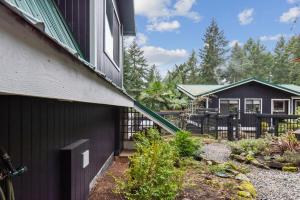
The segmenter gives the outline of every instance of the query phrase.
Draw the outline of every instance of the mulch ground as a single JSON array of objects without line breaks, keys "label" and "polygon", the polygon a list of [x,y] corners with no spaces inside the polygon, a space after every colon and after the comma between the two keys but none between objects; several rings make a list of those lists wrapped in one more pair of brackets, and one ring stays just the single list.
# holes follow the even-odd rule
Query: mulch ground
[{"label": "mulch ground", "polygon": [[124,198],[114,193],[113,190],[114,189],[116,184],[113,177],[121,177],[124,173],[125,171],[128,167],[128,162],[118,160],[113,162],[113,163],[109,168],[107,172],[100,178],[92,191],[89,197],[89,200],[123,200]]},{"label": "mulch ground", "polygon": [[[227,179],[220,179],[217,177],[206,173],[202,166],[198,166],[187,169],[186,174],[184,178],[184,189],[180,193],[176,199],[177,200],[219,200],[230,199],[230,192],[227,191],[226,188],[220,188],[219,183],[223,181],[227,181]],[[108,170],[98,181],[96,185],[92,191],[90,195],[89,200],[124,200],[125,198],[114,193],[113,191],[116,184],[112,176],[117,177],[121,177],[124,173],[128,166],[128,162],[120,161],[115,161]]]}]

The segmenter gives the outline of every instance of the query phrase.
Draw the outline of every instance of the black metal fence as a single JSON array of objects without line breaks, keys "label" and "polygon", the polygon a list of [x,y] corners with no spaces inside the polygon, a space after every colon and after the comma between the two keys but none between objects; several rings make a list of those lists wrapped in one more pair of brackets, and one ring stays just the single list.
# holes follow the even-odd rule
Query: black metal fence
[{"label": "black metal fence", "polygon": [[182,129],[188,130],[194,134],[206,134],[213,135],[215,138],[220,139],[236,140],[243,139],[252,139],[259,138],[267,134],[271,134],[277,136],[284,133],[288,131],[294,131],[300,128],[300,115],[289,115],[267,114],[249,113],[249,114],[238,112],[233,113],[226,115],[221,114],[216,111],[210,110],[201,110],[194,114],[189,114],[188,117],[181,117],[182,112],[179,111],[175,112],[165,112],[159,113],[163,116],[169,119],[171,119]]},{"label": "black metal fence", "polygon": [[294,131],[298,129],[300,129],[300,116],[298,115],[286,115],[258,114],[257,117],[257,125],[256,138],[258,138],[267,134],[271,134],[277,136],[278,136],[289,131]]},{"label": "black metal fence", "polygon": [[[252,139],[259,138],[268,134],[278,136],[289,131],[294,131],[300,128],[300,115],[289,115],[267,114],[262,114],[254,113],[248,114],[237,112],[226,115],[222,115],[214,110],[209,110],[200,110],[195,114],[190,114],[186,115],[183,111],[170,111],[160,112],[159,114],[164,117],[183,130],[187,130],[195,134],[208,134],[213,136],[217,139],[239,140],[240,139]],[[139,112],[132,108],[124,108],[121,113],[121,130],[124,140],[131,140],[134,133],[151,128],[160,128],[154,122]]]},{"label": "black metal fence", "polygon": [[151,120],[133,108],[123,108],[121,112],[120,111],[121,117],[120,115],[121,121],[121,134],[125,141],[126,140],[132,140],[133,135],[138,132],[148,130],[146,129],[154,128],[159,129],[159,126],[158,126]]}]

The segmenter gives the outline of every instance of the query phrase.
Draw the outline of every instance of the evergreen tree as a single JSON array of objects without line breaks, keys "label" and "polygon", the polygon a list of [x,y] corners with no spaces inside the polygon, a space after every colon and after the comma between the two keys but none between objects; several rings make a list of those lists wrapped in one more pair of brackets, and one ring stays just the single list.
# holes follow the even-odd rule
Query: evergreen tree
[{"label": "evergreen tree", "polygon": [[236,43],[232,49],[227,69],[226,68],[224,77],[228,82],[233,83],[241,80],[245,78],[245,71],[243,67],[244,67],[245,58],[243,50],[240,46]]},{"label": "evergreen tree", "polygon": [[185,64],[186,70],[188,74],[187,75],[188,77],[186,83],[189,84],[196,84],[200,82],[200,71],[197,58],[196,52],[193,50],[190,56],[186,62]]},{"label": "evergreen tree", "polygon": [[225,55],[227,51],[226,46],[228,45],[228,41],[225,39],[224,32],[220,30],[215,20],[213,19],[211,23],[208,28],[207,28],[204,36],[203,41],[205,45],[201,50],[200,48],[200,54],[199,54],[201,61],[201,78],[203,83],[205,83],[216,84],[218,81],[218,77],[216,73],[218,69],[225,61]]},{"label": "evergreen tree", "polygon": [[286,48],[286,42],[284,38],[285,37],[280,37],[280,38],[276,45],[274,52],[273,60],[272,73],[272,82],[277,83],[289,83],[290,81],[288,75],[289,73],[290,75],[290,70],[289,55]]},{"label": "evergreen tree", "polygon": [[272,55],[268,52],[266,50],[266,46],[262,45],[260,41],[254,41],[251,37],[245,44],[243,49],[245,56],[245,61],[244,65],[245,73],[245,78],[255,77],[263,80],[268,81],[270,78],[272,62]]},{"label": "evergreen tree", "polygon": [[[288,63],[290,66],[290,70],[288,75],[289,83],[293,84],[297,84],[300,85],[300,63],[298,62],[293,62],[294,59],[299,58],[300,58],[300,35],[299,35],[291,38],[287,45],[287,49],[289,57],[289,61]],[[287,75],[282,75],[285,76]]]},{"label": "evergreen tree", "polygon": [[148,75],[147,80],[148,85],[153,82],[161,81],[162,79],[160,74],[158,70],[156,65],[152,65],[152,66],[149,71]]},{"label": "evergreen tree", "polygon": [[146,88],[147,84],[148,70],[148,65],[146,60],[144,56],[144,52],[140,49],[135,40],[130,46],[129,49],[126,50],[124,60],[124,86],[129,95],[130,95],[134,98],[137,99],[142,91]]}]

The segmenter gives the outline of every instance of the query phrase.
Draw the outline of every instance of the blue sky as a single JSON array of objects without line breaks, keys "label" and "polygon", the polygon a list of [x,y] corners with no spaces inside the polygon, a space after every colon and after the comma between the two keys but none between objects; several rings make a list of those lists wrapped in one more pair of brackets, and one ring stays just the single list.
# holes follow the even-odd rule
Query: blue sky
[{"label": "blue sky", "polygon": [[[266,45],[269,50],[273,49],[279,36],[282,35],[286,37],[300,33],[300,27],[298,22],[295,26],[292,22],[300,16],[300,0],[135,0],[137,35],[136,39],[144,51],[149,64],[156,64],[163,75],[176,64],[183,63],[193,49],[197,50],[204,45],[201,39],[212,18],[215,18],[221,29],[223,29],[226,37],[231,45],[238,41],[241,45],[249,38],[259,39]],[[129,42],[133,39],[129,37]]]}]

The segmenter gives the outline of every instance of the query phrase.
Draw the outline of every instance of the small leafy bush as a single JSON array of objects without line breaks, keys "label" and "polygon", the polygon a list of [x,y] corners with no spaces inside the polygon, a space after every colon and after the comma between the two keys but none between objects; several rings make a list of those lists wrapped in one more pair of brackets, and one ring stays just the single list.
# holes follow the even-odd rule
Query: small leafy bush
[{"label": "small leafy bush", "polygon": [[292,132],[287,132],[287,133],[275,139],[272,143],[272,148],[273,152],[282,154],[286,151],[295,151],[300,152],[300,143],[297,139],[294,133]]},{"label": "small leafy bush", "polygon": [[130,166],[124,177],[117,179],[117,188],[114,192],[124,195],[127,199],[132,200],[140,199],[147,200],[173,200],[182,186],[182,179],[183,173],[181,169],[174,166],[177,159],[178,161],[178,154],[175,148],[161,138],[157,130],[152,129],[147,132],[138,133],[135,138],[136,140],[137,151],[130,159]]},{"label": "small leafy bush", "polygon": [[199,149],[199,142],[197,145],[197,142],[191,138],[191,134],[189,132],[185,131],[179,131],[181,132],[177,132],[175,138],[174,143],[173,143],[177,150],[181,158],[182,157],[190,157],[194,155],[197,149]]},{"label": "small leafy bush", "polygon": [[299,152],[291,151],[285,151],[283,155],[282,156],[283,160],[287,163],[291,163],[297,166],[300,166],[300,154]]},{"label": "small leafy bush", "polygon": [[234,142],[230,142],[229,145],[231,149],[233,154],[240,154],[244,153],[247,155],[250,153],[254,155],[256,155],[262,152],[269,146],[269,142],[265,139],[243,139],[245,140],[241,140]]}]

